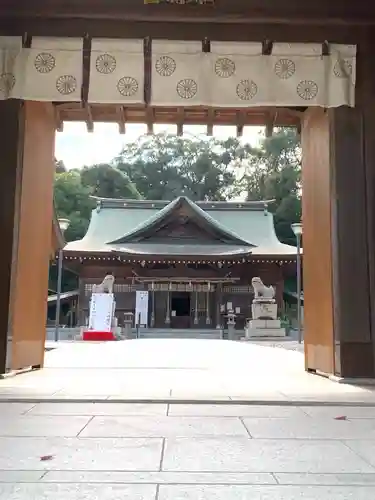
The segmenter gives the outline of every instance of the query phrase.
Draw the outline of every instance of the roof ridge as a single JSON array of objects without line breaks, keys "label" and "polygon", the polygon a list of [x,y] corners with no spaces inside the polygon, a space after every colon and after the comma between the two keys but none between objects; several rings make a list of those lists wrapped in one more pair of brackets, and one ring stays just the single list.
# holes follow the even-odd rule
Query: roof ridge
[{"label": "roof ridge", "polygon": [[90,196],[91,199],[96,200],[98,209],[109,208],[119,208],[123,209],[136,208],[146,208],[153,209],[157,208],[161,209],[178,200],[184,199],[203,209],[218,210],[248,210],[263,211],[268,209],[268,205],[274,201],[273,199],[266,200],[244,201],[234,201],[236,200],[223,201],[211,200],[195,201],[184,195],[182,195],[172,200],[139,200],[123,198],[107,198],[94,196]]}]

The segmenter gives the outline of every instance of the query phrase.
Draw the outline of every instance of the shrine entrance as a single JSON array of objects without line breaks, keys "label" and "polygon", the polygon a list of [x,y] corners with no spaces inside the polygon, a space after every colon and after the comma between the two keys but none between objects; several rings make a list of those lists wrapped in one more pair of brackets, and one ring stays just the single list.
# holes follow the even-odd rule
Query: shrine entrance
[{"label": "shrine entrance", "polygon": [[[48,270],[50,254],[50,230],[53,213],[54,137],[65,121],[86,121],[89,132],[97,121],[116,122],[123,134],[128,122],[144,122],[151,134],[155,123],[175,123],[180,135],[185,124],[206,124],[208,134],[212,134],[214,125],[235,125],[239,136],[246,125],[264,125],[269,135],[276,126],[296,126],[301,130],[303,153],[303,185],[304,309],[306,369],[348,377],[375,377],[375,141],[375,68],[373,62],[373,37],[369,19],[375,20],[374,12],[359,12],[357,17],[343,5],[327,16],[323,2],[313,5],[301,1],[297,10],[271,6],[262,8],[262,19],[254,2],[225,0],[216,6],[214,2],[180,2],[173,6],[131,2],[120,8],[98,1],[93,8],[88,1],[73,8],[60,2],[53,13],[48,0],[37,0],[33,4],[18,2],[17,9],[7,2],[0,7],[0,103],[0,139],[2,158],[0,173],[0,218],[2,241],[0,296],[0,371],[43,365]],[[188,301],[180,299],[176,310],[185,311]],[[11,341],[11,355],[6,364],[9,337]]]},{"label": "shrine entrance", "polygon": [[191,292],[172,292],[171,297],[171,327],[173,328],[190,329],[192,321],[191,298]]}]

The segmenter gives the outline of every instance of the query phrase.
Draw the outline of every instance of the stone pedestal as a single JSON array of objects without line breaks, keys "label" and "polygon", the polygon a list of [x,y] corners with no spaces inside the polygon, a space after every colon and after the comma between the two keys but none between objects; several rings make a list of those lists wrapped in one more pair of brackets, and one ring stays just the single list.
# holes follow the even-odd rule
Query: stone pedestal
[{"label": "stone pedestal", "polygon": [[280,320],[258,320],[250,320],[245,330],[246,338],[263,337],[285,337],[286,333],[285,328],[282,328],[281,325]]},{"label": "stone pedestal", "polygon": [[277,319],[277,305],[274,301],[272,302],[254,301],[252,304],[252,320],[265,319]]},{"label": "stone pedestal", "polygon": [[281,328],[281,323],[279,319],[277,319],[277,305],[274,300],[254,300],[252,307],[252,320],[249,321],[245,330],[246,338],[263,337],[285,337],[286,333],[285,328]]}]

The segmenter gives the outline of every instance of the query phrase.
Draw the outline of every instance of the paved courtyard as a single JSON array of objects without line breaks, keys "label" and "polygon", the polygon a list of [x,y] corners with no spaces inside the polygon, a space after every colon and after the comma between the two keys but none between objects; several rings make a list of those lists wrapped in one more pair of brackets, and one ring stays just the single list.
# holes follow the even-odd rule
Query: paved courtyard
[{"label": "paved courtyard", "polygon": [[289,344],[259,344],[209,340],[138,340],[103,344],[60,344],[46,354],[46,369],[0,381],[0,500],[176,500],[371,500],[375,495],[375,398],[371,387],[353,387],[308,374],[303,371],[303,354]]},{"label": "paved courtyard", "polygon": [[371,500],[375,494],[375,407],[332,407],[310,406],[171,404],[131,404],[110,402],[88,403],[68,402],[15,403],[1,402],[0,410],[0,500],[204,500],[322,500]]},{"label": "paved courtyard", "polygon": [[[212,402],[239,401],[286,403],[291,402],[329,402],[375,403],[375,390],[370,387],[357,387],[337,383],[305,372],[303,353],[289,348],[272,347],[270,343],[255,343],[218,340],[139,339],[118,342],[96,343],[60,343],[46,353],[45,370],[27,373],[0,381],[0,399],[19,400],[37,398],[47,400],[87,400],[92,401],[111,400],[124,401],[131,400],[150,401],[208,401]],[[295,344],[285,343],[286,347]]]}]

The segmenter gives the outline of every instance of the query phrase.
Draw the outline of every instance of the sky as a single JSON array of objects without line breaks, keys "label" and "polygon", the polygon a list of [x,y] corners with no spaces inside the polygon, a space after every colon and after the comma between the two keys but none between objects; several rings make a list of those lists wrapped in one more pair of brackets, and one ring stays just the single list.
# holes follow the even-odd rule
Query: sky
[{"label": "sky", "polygon": [[[127,124],[126,131],[124,135],[119,134],[117,124],[113,123],[95,123],[94,132],[88,133],[86,128],[86,124],[82,122],[65,122],[63,132],[57,132],[56,137],[56,146],[55,155],[57,160],[62,160],[68,169],[75,168],[80,168],[85,165],[110,162],[121,150],[124,144],[135,140],[139,137],[146,133],[146,124]],[[259,127],[244,127],[243,136],[242,140],[250,143],[254,145],[258,142],[262,129]],[[230,136],[236,136],[236,128],[233,126],[215,126],[213,132],[215,137],[224,139]],[[206,134],[206,126],[184,126],[184,133],[193,135]],[[154,125],[154,133],[160,133],[165,132],[173,134],[177,132],[176,126],[170,125]]]}]

